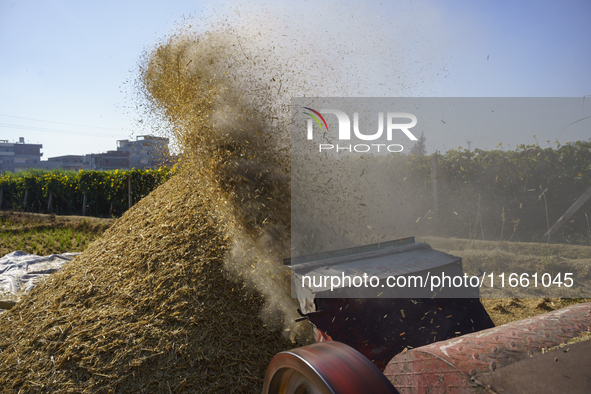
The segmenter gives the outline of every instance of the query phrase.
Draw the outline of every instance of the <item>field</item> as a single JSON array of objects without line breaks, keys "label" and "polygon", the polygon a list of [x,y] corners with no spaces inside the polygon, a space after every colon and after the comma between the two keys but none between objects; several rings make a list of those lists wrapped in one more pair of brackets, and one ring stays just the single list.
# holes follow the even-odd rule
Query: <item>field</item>
[{"label": "field", "polygon": [[[417,241],[423,241],[431,245],[434,249],[462,257],[464,270],[469,274],[477,275],[479,270],[487,272],[494,271],[498,272],[519,269],[523,271],[540,269],[554,273],[567,270],[574,273],[575,282],[588,284],[591,277],[590,273],[591,265],[591,246],[539,243],[487,241],[434,237],[417,237]],[[557,298],[537,297],[530,295],[526,297],[518,296],[503,298],[487,297],[491,289],[482,289],[481,294],[481,301],[496,325],[504,324],[561,308],[580,302],[587,302],[591,300],[586,298]]]},{"label": "field", "polygon": [[115,219],[104,219],[75,216],[62,216],[28,213],[1,211],[0,216],[0,252],[1,256],[17,250],[32,254],[41,255],[69,252],[81,252],[93,241],[97,238],[113,223]]},{"label": "field", "polygon": [[[272,330],[259,318],[266,299],[245,287],[228,275],[219,256],[226,252],[219,238],[208,227],[207,210],[199,207],[200,199],[192,200],[178,190],[196,190],[195,185],[184,188],[173,183],[164,185],[118,220],[9,213],[3,213],[4,232],[12,232],[12,237],[2,246],[11,252],[19,245],[29,246],[28,236],[39,244],[52,237],[54,241],[52,248],[43,249],[44,253],[62,251],[59,240],[72,246],[71,251],[86,249],[84,254],[36,288],[10,311],[0,315],[0,356],[6,372],[0,379],[7,392],[41,392],[51,390],[63,392],[106,392],[110,391],[159,392],[182,391],[259,393],[266,366],[275,353],[299,345],[285,340],[280,331]],[[546,245],[489,242],[438,238],[425,238],[434,248],[459,255],[464,259],[467,272],[471,273],[484,258],[489,265],[499,263],[499,257],[535,260],[567,258],[586,261],[590,249],[573,249],[562,245],[553,250]],[[496,325],[553,310],[581,300],[511,298],[507,299],[481,299]],[[87,242],[76,243],[76,236],[83,234]],[[175,182],[186,182],[188,178],[178,177]],[[155,206],[165,207],[161,210],[151,210]]]},{"label": "field", "polygon": [[[0,215],[0,255],[4,255],[16,250],[39,255],[69,252],[81,252],[115,222],[115,219],[74,216],[64,216],[2,211]],[[530,264],[543,263],[547,266],[549,262],[575,262],[588,268],[591,267],[591,247],[574,245],[484,241],[434,237],[417,237],[417,241],[427,242],[435,249],[462,257],[465,270],[470,274],[475,273],[478,267],[489,266],[497,267],[508,260],[513,261],[526,261]],[[496,325],[500,325],[571,305],[578,302],[587,302],[591,300],[582,298],[569,299],[561,298],[512,298],[482,298],[481,301]]]}]

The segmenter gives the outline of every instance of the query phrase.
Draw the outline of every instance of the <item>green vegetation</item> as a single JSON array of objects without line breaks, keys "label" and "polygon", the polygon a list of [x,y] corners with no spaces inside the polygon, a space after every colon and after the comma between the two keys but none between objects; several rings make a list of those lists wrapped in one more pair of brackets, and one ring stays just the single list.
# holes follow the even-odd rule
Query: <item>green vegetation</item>
[{"label": "green vegetation", "polygon": [[[397,228],[406,229],[405,234],[423,234],[474,239],[537,242],[547,242],[543,235],[591,185],[591,141],[579,141],[563,145],[556,143],[555,147],[542,149],[539,145],[521,145],[513,150],[498,149],[489,151],[463,149],[451,150],[444,154],[424,156],[419,154],[380,156],[365,156],[363,160],[368,172],[379,173],[381,182],[390,185],[398,194],[392,193],[392,207],[403,205],[405,212],[412,212],[422,217],[402,218],[396,224]],[[551,242],[591,245],[591,202],[587,202],[557,233]],[[438,195],[438,214],[434,216],[432,164],[435,157],[437,163]]]},{"label": "green vegetation", "polygon": [[45,255],[68,252],[81,252],[93,241],[97,238],[112,224],[113,220],[109,219],[58,217],[54,215],[46,215],[5,212],[0,212],[0,256],[18,250],[39,255]]},{"label": "green vegetation", "polygon": [[122,215],[129,207],[128,196],[128,186],[131,179],[132,199],[135,203],[147,195],[158,186],[167,180],[175,173],[176,169],[161,168],[157,170],[95,171],[83,170],[79,171],[55,170],[30,170],[26,172],[5,172],[0,175],[0,189],[2,193],[2,200],[0,209],[41,213],[56,213],[62,215],[68,214],[80,215],[83,211],[84,198],[86,194],[86,214],[99,217],[110,217]]}]

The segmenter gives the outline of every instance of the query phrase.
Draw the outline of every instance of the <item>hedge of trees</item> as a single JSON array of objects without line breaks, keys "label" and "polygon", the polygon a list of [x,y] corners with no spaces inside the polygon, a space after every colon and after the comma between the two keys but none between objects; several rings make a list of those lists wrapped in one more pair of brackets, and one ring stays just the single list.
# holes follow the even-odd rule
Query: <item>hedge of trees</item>
[{"label": "hedge of trees", "polygon": [[[521,145],[512,150],[495,149],[490,151],[461,149],[451,150],[443,154],[395,154],[387,156],[365,156],[362,166],[378,174],[380,181],[401,192],[397,198],[404,199],[404,215],[397,224],[407,235],[430,234],[492,240],[541,241],[548,228],[591,186],[591,141],[579,141],[549,148],[542,148],[538,145]],[[0,174],[0,209],[22,210],[30,212],[118,217],[130,207],[130,193],[132,202],[136,202],[172,176],[176,170],[162,168],[157,170],[101,171],[36,171]],[[554,241],[591,244],[591,201],[587,201],[561,229]],[[437,173],[434,179],[434,166]]]},{"label": "hedge of trees", "polygon": [[164,168],[154,170],[127,170],[99,171],[83,170],[79,171],[57,170],[32,170],[14,173],[6,172],[0,175],[0,209],[68,215],[85,215],[101,217],[117,217],[123,214],[133,203],[138,201],[172,176],[175,170]]},{"label": "hedge of trees", "polygon": [[[421,210],[433,216],[433,179],[433,164],[437,166],[437,191],[439,203],[437,218],[433,221],[434,232],[439,232],[443,229],[451,229],[456,236],[484,239],[541,240],[548,229],[591,185],[591,141],[580,141],[563,145],[558,144],[553,148],[542,148],[538,145],[520,145],[516,149],[507,151],[499,149],[489,151],[460,149],[449,151],[445,154],[427,156],[411,155],[398,162],[398,177],[413,179],[416,193],[423,195]],[[591,201],[587,201],[565,225],[559,234],[564,242],[589,243],[591,239]]]}]

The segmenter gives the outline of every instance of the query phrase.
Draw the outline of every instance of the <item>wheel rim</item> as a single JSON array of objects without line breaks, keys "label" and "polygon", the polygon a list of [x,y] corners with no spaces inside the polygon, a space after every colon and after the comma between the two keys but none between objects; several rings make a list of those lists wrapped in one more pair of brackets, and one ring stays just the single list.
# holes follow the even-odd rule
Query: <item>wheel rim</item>
[{"label": "wheel rim", "polygon": [[311,380],[298,371],[285,368],[281,374],[279,382],[279,394],[332,394],[331,392],[323,391],[314,385]]},{"label": "wheel rim", "polygon": [[329,341],[299,348],[277,354],[271,361],[267,369],[264,383],[263,394],[355,394],[360,393],[388,394],[399,393],[382,373],[366,358],[357,351],[347,345],[334,341]]}]

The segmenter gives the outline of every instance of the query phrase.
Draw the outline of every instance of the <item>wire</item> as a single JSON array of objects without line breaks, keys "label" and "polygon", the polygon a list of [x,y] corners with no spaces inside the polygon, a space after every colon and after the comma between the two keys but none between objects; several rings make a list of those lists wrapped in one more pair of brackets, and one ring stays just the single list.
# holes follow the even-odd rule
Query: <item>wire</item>
[{"label": "wire", "polygon": [[15,116],[10,115],[0,114],[0,116],[8,117],[12,118],[30,120],[47,123],[58,124],[73,126],[80,127],[94,128],[98,129],[113,130],[121,131],[121,130],[113,128],[104,127],[92,126],[74,124],[59,122],[49,121],[31,118]]},{"label": "wire", "polygon": [[65,130],[54,129],[38,127],[17,125],[12,124],[0,123],[0,127],[5,127],[17,129],[44,132],[64,134],[77,135],[93,136],[100,137],[107,137],[111,138],[117,135],[115,134],[108,134],[92,132],[69,131]]}]

